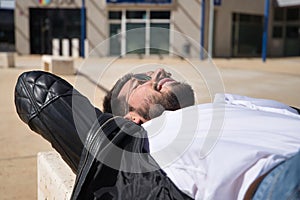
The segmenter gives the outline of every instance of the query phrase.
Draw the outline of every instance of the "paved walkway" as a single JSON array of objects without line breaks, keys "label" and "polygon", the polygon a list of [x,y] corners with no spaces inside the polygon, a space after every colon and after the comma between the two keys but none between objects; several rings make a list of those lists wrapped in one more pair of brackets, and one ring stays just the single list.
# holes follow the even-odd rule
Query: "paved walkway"
[{"label": "paved walkway", "polygon": [[[18,75],[27,70],[37,69],[41,69],[41,58],[37,56],[16,57],[16,68],[4,69],[0,67],[0,89],[1,93],[0,104],[0,142],[0,199],[36,199],[37,195],[36,166],[36,154],[40,151],[47,151],[52,150],[51,146],[39,136],[31,131],[18,117],[15,111],[13,95],[14,95],[14,88]],[[212,71],[214,76],[217,71],[224,83],[225,92],[235,93],[262,98],[269,98],[281,101],[290,105],[300,107],[300,58],[296,58],[272,59],[268,59],[266,63],[262,63],[260,59],[214,59],[214,63],[220,68],[216,71]],[[120,59],[110,63],[111,59],[94,59],[90,58],[83,62],[80,58],[76,62],[76,68],[89,75],[93,81],[98,81],[101,86],[108,88],[114,83],[117,77],[126,72],[135,69],[135,70],[146,69],[150,66],[157,65],[169,67],[174,66],[174,73],[179,71],[185,74],[192,81],[200,81],[195,74],[199,77],[199,73],[194,73],[190,63],[177,59],[163,59],[159,60],[151,59]],[[101,107],[101,100],[104,94],[103,90],[97,88],[89,81],[85,77],[65,76],[63,77],[75,85],[83,94],[87,95],[96,106]],[[215,84],[219,81],[209,76],[203,78],[202,83],[210,83],[210,89],[215,89]],[[204,93],[198,94],[205,96],[199,101],[206,101],[210,99],[205,92],[205,86],[199,86],[199,90],[204,89]],[[99,80],[99,68],[106,68],[108,62],[111,67],[103,72]],[[205,76],[207,68],[200,68],[200,72]],[[191,62],[197,65],[202,62],[196,60]]]}]

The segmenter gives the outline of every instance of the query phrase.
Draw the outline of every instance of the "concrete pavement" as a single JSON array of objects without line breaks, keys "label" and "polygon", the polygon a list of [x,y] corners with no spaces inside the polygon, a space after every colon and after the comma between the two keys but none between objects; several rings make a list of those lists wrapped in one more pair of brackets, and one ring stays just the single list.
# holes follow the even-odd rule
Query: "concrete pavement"
[{"label": "concrete pavement", "polygon": [[[39,136],[31,131],[18,117],[15,111],[14,102],[14,88],[18,75],[25,71],[35,69],[41,69],[41,58],[38,56],[16,56],[16,67],[5,69],[0,67],[0,89],[1,93],[0,104],[0,184],[0,199],[37,199],[36,152],[53,150],[51,146]],[[217,71],[224,83],[224,88],[226,92],[261,98],[268,98],[280,101],[293,106],[300,107],[300,57],[294,57],[296,58],[268,59],[266,63],[262,63],[260,59],[213,59],[214,63],[220,68]],[[204,86],[196,86],[200,93],[200,102],[210,100],[207,90],[211,89],[204,85],[210,81],[208,77],[204,77],[204,80],[199,80],[195,75],[194,71],[189,67],[191,64],[179,59],[123,59],[113,60],[108,58],[104,59],[93,59],[91,58],[84,61],[80,59],[76,60],[76,68],[89,76],[95,82],[107,89],[124,73],[133,70],[148,69],[148,65],[174,67],[174,73],[181,72],[192,81],[197,82],[202,82]],[[84,77],[65,76],[63,77],[77,87],[83,94],[87,95],[90,99],[97,107],[101,107],[101,100],[105,93]],[[200,61],[196,60],[192,62],[196,65],[200,65]],[[214,83],[219,81],[212,80],[211,87],[215,87]],[[201,73],[205,75],[205,69],[200,69]],[[105,67],[109,65],[109,69]]]}]

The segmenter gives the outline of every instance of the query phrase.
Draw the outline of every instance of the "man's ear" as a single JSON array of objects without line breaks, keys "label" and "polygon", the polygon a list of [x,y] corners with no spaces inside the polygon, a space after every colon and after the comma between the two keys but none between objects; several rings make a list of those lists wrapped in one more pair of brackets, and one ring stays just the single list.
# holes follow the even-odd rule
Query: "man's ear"
[{"label": "man's ear", "polygon": [[132,121],[139,125],[144,123],[145,122],[147,121],[137,113],[135,112],[130,111],[130,112],[125,115],[124,118]]}]

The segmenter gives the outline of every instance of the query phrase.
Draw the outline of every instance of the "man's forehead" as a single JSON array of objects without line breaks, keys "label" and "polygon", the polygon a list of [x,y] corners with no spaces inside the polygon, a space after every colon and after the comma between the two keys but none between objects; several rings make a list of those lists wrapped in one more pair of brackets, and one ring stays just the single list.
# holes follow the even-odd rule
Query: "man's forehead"
[{"label": "man's forehead", "polygon": [[133,80],[130,78],[122,87],[118,95],[118,98],[125,96],[126,96],[126,95],[130,89],[131,84]]}]

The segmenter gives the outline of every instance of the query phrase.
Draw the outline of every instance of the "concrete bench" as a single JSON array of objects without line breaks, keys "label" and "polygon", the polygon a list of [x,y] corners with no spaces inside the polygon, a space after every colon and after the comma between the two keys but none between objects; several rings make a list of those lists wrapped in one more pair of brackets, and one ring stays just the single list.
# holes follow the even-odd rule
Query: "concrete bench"
[{"label": "concrete bench", "polygon": [[39,152],[37,157],[38,183],[38,200],[53,199],[66,200],[70,199],[74,183],[75,183],[75,175],[66,163],[62,159],[58,153],[54,151],[49,152]]},{"label": "concrete bench", "polygon": [[0,52],[0,66],[4,68],[16,67],[15,66],[15,53],[13,52]]},{"label": "concrete bench", "polygon": [[61,56],[57,56],[43,55],[42,58],[42,66],[43,70],[51,72],[55,74],[62,75],[73,75],[74,73],[74,62],[73,58]]}]

